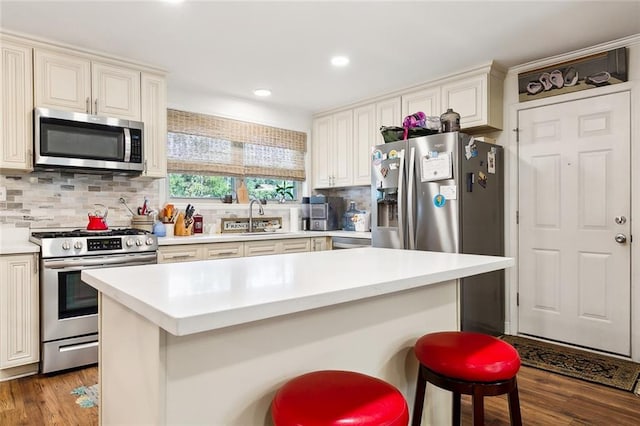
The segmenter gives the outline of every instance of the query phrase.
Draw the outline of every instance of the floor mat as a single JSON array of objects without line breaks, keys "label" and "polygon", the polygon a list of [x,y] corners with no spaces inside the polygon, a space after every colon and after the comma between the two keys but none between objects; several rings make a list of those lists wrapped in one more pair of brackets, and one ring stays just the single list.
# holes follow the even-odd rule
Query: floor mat
[{"label": "floor mat", "polygon": [[519,353],[523,365],[529,366],[556,373],[632,392],[640,397],[640,364],[633,362],[590,352],[517,336],[510,336],[504,335],[503,339],[513,345]]},{"label": "floor mat", "polygon": [[98,384],[94,384],[94,385],[86,387],[87,386],[81,386],[74,389],[69,393],[75,395],[79,395],[75,402],[79,405],[84,408],[90,408],[99,405],[99,395]]}]

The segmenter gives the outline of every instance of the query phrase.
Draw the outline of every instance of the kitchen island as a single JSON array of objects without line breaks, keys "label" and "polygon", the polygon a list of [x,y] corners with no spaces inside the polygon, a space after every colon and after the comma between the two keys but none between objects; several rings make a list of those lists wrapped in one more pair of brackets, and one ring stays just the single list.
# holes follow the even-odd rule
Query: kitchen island
[{"label": "kitchen island", "polygon": [[[374,248],[316,252],[171,264],[88,270],[82,271],[82,280],[100,291],[100,424],[155,424],[268,425],[270,421],[269,404],[276,390],[286,381],[299,374],[318,369],[341,369],[357,371],[382,378],[400,389],[412,406],[417,364],[411,348],[418,337],[426,332],[459,329],[457,279],[512,266],[514,260],[509,258]],[[440,407],[435,412],[430,405],[425,407],[425,424],[445,424],[450,418],[449,394],[437,390],[429,401]]]}]

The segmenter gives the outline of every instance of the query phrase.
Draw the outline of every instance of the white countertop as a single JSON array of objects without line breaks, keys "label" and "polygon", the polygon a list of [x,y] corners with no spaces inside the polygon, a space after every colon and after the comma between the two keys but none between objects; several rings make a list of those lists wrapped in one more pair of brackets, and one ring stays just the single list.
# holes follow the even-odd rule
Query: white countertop
[{"label": "white countertop", "polygon": [[0,255],[14,254],[35,253],[41,251],[39,246],[28,241],[30,229],[26,228],[16,228],[12,226],[2,225],[0,228]]},{"label": "white countertop", "polygon": [[206,261],[85,270],[81,272],[83,281],[174,335],[181,336],[277,316],[395,292],[513,266],[514,260],[510,258],[377,248],[362,248],[349,250],[312,252]]},{"label": "white countertop", "polygon": [[371,239],[371,232],[356,232],[336,230],[337,231],[305,231],[289,232],[279,231],[275,232],[245,233],[198,234],[187,236],[159,237],[158,242],[159,246],[208,243],[263,240],[276,239],[301,238],[320,237],[324,236],[335,237],[343,237]]},{"label": "white countertop", "polygon": [[16,254],[35,253],[41,251],[39,246],[28,241],[2,241],[0,244],[0,255]]}]

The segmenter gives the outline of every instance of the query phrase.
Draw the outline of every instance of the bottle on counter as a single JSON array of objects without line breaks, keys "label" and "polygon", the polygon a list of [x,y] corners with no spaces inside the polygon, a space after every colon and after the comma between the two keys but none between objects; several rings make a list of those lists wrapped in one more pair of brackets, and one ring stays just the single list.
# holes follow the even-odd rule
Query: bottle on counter
[{"label": "bottle on counter", "polygon": [[343,215],[343,230],[348,231],[356,231],[355,227],[357,218],[359,214],[361,214],[360,210],[356,209],[356,203],[353,201],[351,201],[348,208]]},{"label": "bottle on counter", "polygon": [[442,126],[442,132],[453,132],[460,131],[460,115],[454,111],[450,107],[446,112],[441,115],[440,118]]}]

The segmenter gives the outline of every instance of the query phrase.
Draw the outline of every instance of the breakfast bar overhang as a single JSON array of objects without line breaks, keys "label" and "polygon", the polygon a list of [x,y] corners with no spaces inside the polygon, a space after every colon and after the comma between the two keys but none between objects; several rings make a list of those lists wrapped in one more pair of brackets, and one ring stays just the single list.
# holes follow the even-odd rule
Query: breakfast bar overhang
[{"label": "breakfast bar overhang", "polygon": [[[383,379],[400,389],[411,407],[413,402],[417,365],[412,348],[417,338],[428,332],[459,329],[458,278],[511,267],[515,263],[512,258],[374,248],[316,252],[169,264],[88,270],[82,271],[82,280],[99,290],[100,379],[100,421],[102,425],[129,424],[271,425],[269,406],[274,393],[283,383],[297,375],[315,370],[333,369],[357,371]],[[444,424],[450,421],[449,393],[430,387],[423,424]]]}]

